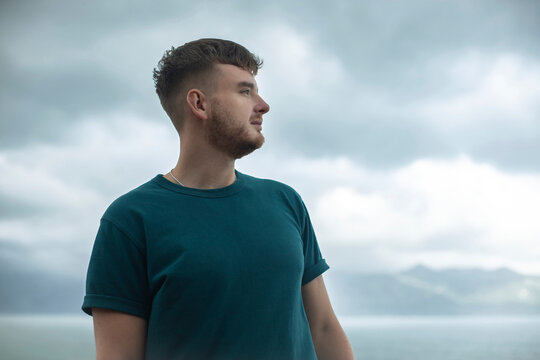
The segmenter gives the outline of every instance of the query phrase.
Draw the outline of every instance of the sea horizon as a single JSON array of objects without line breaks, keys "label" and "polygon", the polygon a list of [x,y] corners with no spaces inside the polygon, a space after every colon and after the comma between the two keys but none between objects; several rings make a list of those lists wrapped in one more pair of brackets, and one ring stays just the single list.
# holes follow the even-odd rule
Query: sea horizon
[{"label": "sea horizon", "polygon": [[[392,315],[344,316],[337,315],[351,343],[357,360],[367,359],[374,360],[420,360],[425,359],[448,360],[452,359],[469,360],[535,360],[540,358],[540,316],[398,316]],[[95,359],[95,348],[92,318],[81,312],[81,314],[71,313],[0,313],[0,358],[10,360],[88,360]]]}]

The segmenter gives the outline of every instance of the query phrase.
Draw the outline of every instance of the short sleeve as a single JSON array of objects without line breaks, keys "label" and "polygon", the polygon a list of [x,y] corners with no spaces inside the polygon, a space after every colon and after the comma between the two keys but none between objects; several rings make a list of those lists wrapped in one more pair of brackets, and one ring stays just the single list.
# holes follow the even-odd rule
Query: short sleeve
[{"label": "short sleeve", "polygon": [[306,207],[302,200],[301,204],[302,206],[302,235],[304,259],[304,271],[302,279],[302,285],[305,285],[329,269],[325,259],[322,256],[312,224]]},{"label": "short sleeve", "polygon": [[86,283],[86,293],[81,310],[92,316],[92,307],[104,308],[122,312],[148,319],[150,299],[148,292],[148,281],[146,269],[146,257],[144,251],[129,238],[127,234],[110,221],[102,219],[95,241],[88,269]]}]

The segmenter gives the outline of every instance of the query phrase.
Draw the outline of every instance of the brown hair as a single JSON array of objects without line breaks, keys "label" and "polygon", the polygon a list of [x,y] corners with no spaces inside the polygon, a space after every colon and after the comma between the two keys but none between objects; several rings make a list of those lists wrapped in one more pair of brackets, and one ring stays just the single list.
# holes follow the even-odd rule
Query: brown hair
[{"label": "brown hair", "polygon": [[[250,52],[243,46],[231,41],[218,39],[207,38],[189,42],[177,48],[171,47],[171,49],[166,51],[158,64],[158,67],[153,69],[153,76],[155,87],[161,103],[164,109],[171,118],[174,111],[169,103],[171,96],[185,85],[187,80],[208,72],[213,69],[215,64],[229,64],[237,66],[249,72],[255,76],[262,65],[262,61],[255,55]],[[179,124],[173,124],[178,128]]]}]

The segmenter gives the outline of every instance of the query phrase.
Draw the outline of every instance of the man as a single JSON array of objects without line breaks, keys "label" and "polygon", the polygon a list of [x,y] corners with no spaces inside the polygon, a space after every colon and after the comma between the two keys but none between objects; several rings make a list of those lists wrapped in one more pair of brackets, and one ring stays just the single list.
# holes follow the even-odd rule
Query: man
[{"label": "man", "polygon": [[235,170],[235,160],[261,147],[264,141],[262,130],[263,115],[269,111],[269,105],[260,97],[254,77],[262,62],[242,46],[230,41],[215,39],[201,39],[167,51],[154,71],[156,89],[163,107],[180,135],[180,156],[176,165],[167,175],[160,175],[115,200],[103,215],[89,265],[83,310],[94,317],[97,359],[353,359],[352,349],[332,309],[321,274],[329,268],[321,255],[306,208],[300,197],[292,188],[279,182],[251,177]]}]

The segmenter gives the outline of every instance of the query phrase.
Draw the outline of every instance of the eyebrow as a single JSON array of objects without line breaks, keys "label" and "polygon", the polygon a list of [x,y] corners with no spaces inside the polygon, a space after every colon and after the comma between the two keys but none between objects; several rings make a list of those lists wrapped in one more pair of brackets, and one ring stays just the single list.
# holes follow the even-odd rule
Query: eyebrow
[{"label": "eyebrow", "polygon": [[258,89],[256,89],[254,83],[249,82],[245,81],[242,81],[238,83],[238,87],[247,87],[253,90],[254,88],[258,93]]}]

